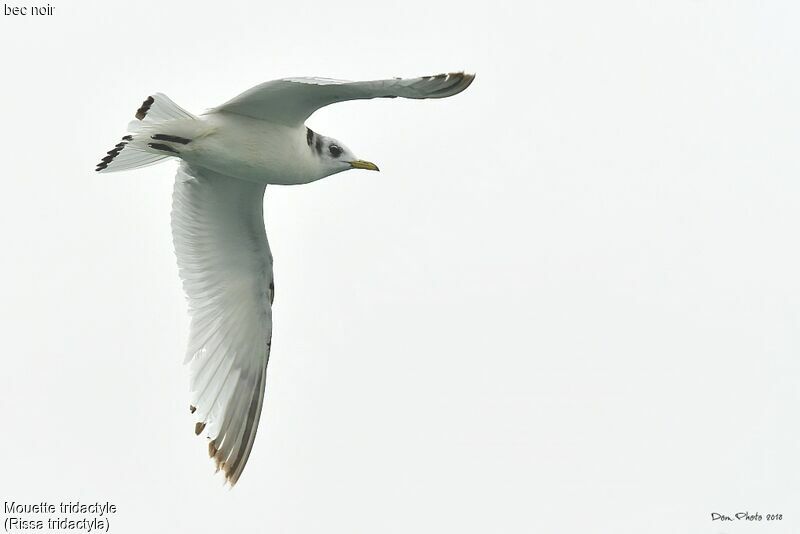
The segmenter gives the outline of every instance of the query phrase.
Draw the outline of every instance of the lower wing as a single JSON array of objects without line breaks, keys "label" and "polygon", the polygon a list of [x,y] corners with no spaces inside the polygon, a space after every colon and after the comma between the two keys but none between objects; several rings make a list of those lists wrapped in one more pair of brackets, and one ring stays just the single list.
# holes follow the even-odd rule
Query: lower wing
[{"label": "lower wing", "polygon": [[191,411],[196,419],[195,433],[208,437],[209,454],[232,486],[237,482],[250,455],[257,429],[264,398],[267,365],[270,352],[272,325],[271,305],[274,293],[271,256],[263,220],[263,199],[266,186],[240,180],[183,163],[177,173],[173,193],[172,231],[181,279],[188,299],[191,318],[190,336],[186,359],[190,366]]}]

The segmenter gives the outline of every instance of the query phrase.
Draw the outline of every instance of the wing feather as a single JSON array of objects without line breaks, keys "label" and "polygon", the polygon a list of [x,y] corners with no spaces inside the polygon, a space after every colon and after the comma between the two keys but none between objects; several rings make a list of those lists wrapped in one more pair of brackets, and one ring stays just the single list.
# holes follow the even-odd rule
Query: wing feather
[{"label": "wing feather", "polygon": [[271,297],[273,284],[272,259],[263,222],[263,201],[265,186],[243,181],[204,169],[194,168],[185,163],[179,168],[174,185],[172,220],[173,237],[179,268],[191,315],[191,327],[186,359],[190,369],[190,403],[197,430],[208,438],[210,455],[231,485],[237,482],[251,452],[263,403],[272,332]]},{"label": "wing feather", "polygon": [[290,126],[302,125],[317,109],[335,103],[349,100],[398,97],[415,99],[444,98],[457,94],[466,89],[474,79],[475,75],[458,72],[415,78],[397,78],[393,79],[355,82],[322,78],[287,78],[263,83],[248,90],[210,112],[228,112],[284,124]]}]

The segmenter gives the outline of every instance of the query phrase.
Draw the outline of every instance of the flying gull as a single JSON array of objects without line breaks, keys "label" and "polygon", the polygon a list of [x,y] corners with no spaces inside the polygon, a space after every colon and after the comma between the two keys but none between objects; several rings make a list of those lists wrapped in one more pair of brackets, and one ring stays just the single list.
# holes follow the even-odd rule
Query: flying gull
[{"label": "flying gull", "polygon": [[399,97],[417,99],[450,97],[468,88],[475,76],[461,72],[416,78],[353,82],[319,78],[288,78],[263,83],[200,116],[189,113],[160,92],[146,98],[128,127],[129,133],[97,164],[97,172],[121,171],[150,165],[172,157],[182,160],[175,179],[171,220],[174,247],[191,317],[190,335],[185,362],[190,365],[191,412],[196,421],[194,433],[208,437],[208,452],[231,486],[238,481],[252,450],[262,408],[272,333],[272,304],[274,299],[273,262],[263,220],[263,201],[266,184],[306,184],[349,169],[379,170],[375,164],[358,158],[339,140],[314,132],[303,124],[315,111],[327,105],[350,100]]}]

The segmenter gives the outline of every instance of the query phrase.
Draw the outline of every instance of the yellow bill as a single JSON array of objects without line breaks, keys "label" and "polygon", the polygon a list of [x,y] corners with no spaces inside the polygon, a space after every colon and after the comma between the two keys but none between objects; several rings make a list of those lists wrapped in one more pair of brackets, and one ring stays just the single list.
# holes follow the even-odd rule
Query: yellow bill
[{"label": "yellow bill", "polygon": [[351,168],[360,169],[370,170],[375,171],[379,171],[379,168],[373,163],[368,161],[360,160],[355,160],[350,162]]}]

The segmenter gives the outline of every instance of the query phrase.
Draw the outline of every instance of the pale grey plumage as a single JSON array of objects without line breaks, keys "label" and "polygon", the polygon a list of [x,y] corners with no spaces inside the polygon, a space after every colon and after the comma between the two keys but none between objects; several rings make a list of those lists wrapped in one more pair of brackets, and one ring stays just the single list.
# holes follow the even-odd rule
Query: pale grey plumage
[{"label": "pale grey plumage", "polygon": [[335,103],[351,100],[400,97],[415,99],[443,98],[457,94],[467,88],[474,79],[474,74],[459,72],[406,79],[399,78],[380,80],[355,82],[322,78],[288,78],[266,82],[250,89],[211,111],[215,112],[224,111],[292,126],[304,123],[317,109]]}]

